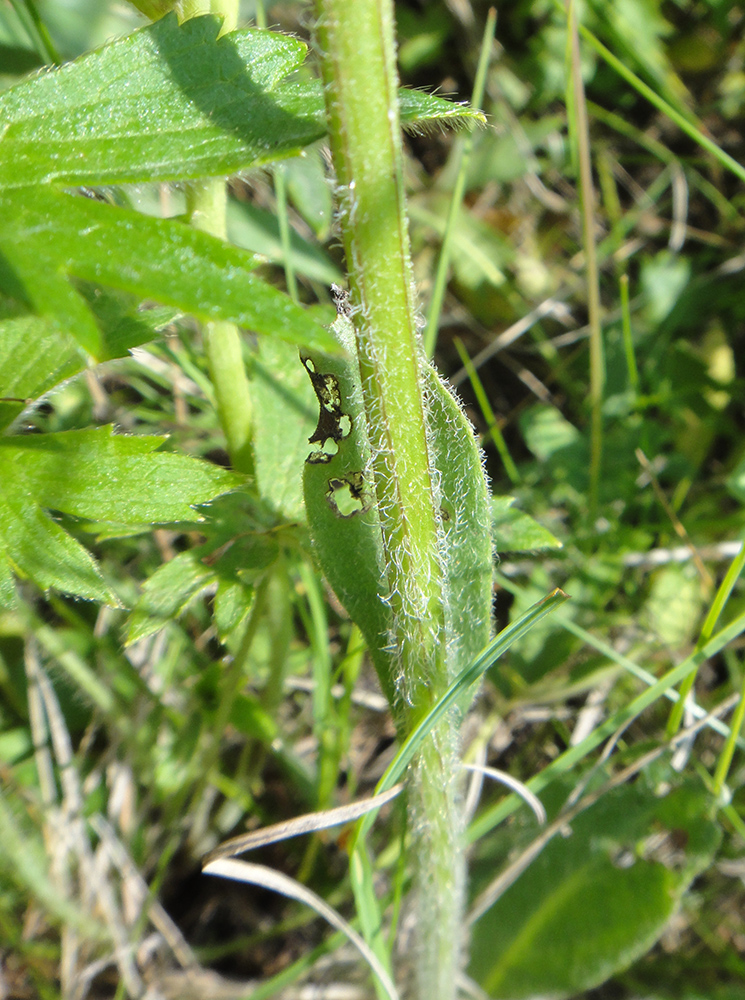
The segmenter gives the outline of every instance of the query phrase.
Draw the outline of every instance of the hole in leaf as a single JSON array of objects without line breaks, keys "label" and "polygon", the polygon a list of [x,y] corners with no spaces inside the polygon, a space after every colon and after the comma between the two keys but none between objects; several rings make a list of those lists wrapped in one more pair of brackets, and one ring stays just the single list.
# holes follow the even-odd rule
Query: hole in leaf
[{"label": "hole in leaf", "polygon": [[350,435],[353,425],[352,417],[341,410],[342,400],[338,378],[332,374],[319,373],[311,359],[300,357],[309,376],[320,406],[318,424],[313,434],[309,439],[310,444],[318,444],[320,449],[310,454],[307,461],[313,464],[329,462],[338,451],[338,442]]},{"label": "hole in leaf", "polygon": [[333,478],[329,480],[329,489],[326,494],[329,504],[337,515],[344,518],[349,518],[363,511],[368,509],[368,503],[364,491],[364,480],[361,473],[351,473],[343,478]]}]

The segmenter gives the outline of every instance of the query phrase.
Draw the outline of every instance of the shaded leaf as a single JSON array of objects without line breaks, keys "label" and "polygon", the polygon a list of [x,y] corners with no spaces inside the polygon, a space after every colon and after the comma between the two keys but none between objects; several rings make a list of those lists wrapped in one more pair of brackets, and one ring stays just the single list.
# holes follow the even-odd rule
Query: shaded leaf
[{"label": "shaded leaf", "polygon": [[255,416],[254,447],[256,476],[260,494],[270,508],[289,521],[304,519],[302,476],[303,463],[312,449],[308,440],[314,429],[317,416],[317,404],[306,373],[300,361],[297,349],[278,340],[267,339],[259,343],[252,367],[252,392]]},{"label": "shaded leaf", "polygon": [[559,998],[574,995],[599,984],[643,954],[655,943],[691,880],[709,864],[721,836],[718,825],[708,818],[709,798],[699,786],[683,785],[661,798],[642,782],[611,791],[571,822],[571,835],[554,837],[531,865],[473,927],[471,973],[493,1000],[536,996]]},{"label": "shaded leaf", "polygon": [[[249,203],[236,202],[232,200],[228,202],[227,219],[229,238],[235,245],[262,255],[275,262],[283,263],[284,255],[279,228],[279,222],[276,215]],[[290,229],[290,237],[293,265],[297,273],[326,285],[343,282],[343,275],[321,248],[303,239],[294,229]],[[289,162],[295,164],[305,162],[298,159]]]},{"label": "shaded leaf", "polygon": [[[84,365],[84,357],[74,339],[57,325],[53,320],[31,315],[23,315],[0,321],[0,397],[13,397],[20,400],[37,398],[57,384],[80,371]],[[24,407],[24,402],[0,401],[0,428],[8,426]]]},{"label": "shaded leaf", "polygon": [[216,580],[214,571],[204,564],[199,557],[200,550],[192,549],[181,553],[159,567],[144,584],[141,596],[127,623],[126,642],[130,644],[151,634],[182,613],[194,598]]}]

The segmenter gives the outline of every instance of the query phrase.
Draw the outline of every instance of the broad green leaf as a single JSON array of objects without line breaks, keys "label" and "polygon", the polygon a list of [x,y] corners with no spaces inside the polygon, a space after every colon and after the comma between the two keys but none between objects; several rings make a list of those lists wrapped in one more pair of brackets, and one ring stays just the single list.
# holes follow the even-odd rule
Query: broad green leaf
[{"label": "broad green leaf", "polygon": [[55,589],[84,598],[118,606],[120,601],[104,580],[94,560],[84,548],[31,500],[17,491],[14,483],[6,478],[10,470],[2,468],[0,478],[3,484],[0,496],[0,578],[2,582],[0,596],[6,608],[15,604],[15,591],[9,584],[13,574],[32,581],[43,590]]},{"label": "broad green leaf", "polygon": [[[348,357],[326,358],[316,354],[303,358],[320,403],[320,417],[311,441],[316,447],[306,460],[303,479],[307,517],[320,565],[344,607],[364,634],[389,701],[396,687],[390,645],[390,610],[386,598],[388,585],[374,491],[369,472],[370,445],[367,439],[360,381],[354,350],[354,332],[348,318],[339,315],[332,328]],[[446,389],[434,369],[426,365],[423,376],[432,459],[441,499],[443,597],[449,678],[454,678],[487,644],[491,622],[492,550],[487,491],[479,452],[472,431],[455,398]]]},{"label": "broad green leaf", "polygon": [[143,298],[151,298],[204,319],[225,319],[263,334],[273,334],[297,343],[333,350],[334,343],[327,333],[285,295],[247,272],[257,265],[256,257],[175,220],[156,219],[83,197],[75,197],[40,187],[0,193],[0,214],[4,221],[0,237],[0,283],[11,296],[26,303],[42,315],[53,316],[88,352],[99,358],[108,354],[104,340],[88,306],[67,279],[72,276],[126,291]]},{"label": "broad green leaf", "polygon": [[[0,96],[0,118],[5,126],[0,145],[0,187],[17,187],[36,183],[111,184],[132,181],[163,181],[223,176],[293,155],[325,134],[324,96],[319,81],[280,83],[305,59],[306,45],[296,38],[262,30],[237,30],[218,39],[219,21],[213,17],[191,18],[179,26],[174,14],[156,22],[60,68],[18,84]],[[417,92],[401,93],[402,122],[410,126],[482,118],[468,108]]]},{"label": "broad green leaf", "polygon": [[693,878],[709,865],[721,837],[719,826],[709,818],[711,800],[701,788],[688,783],[661,797],[643,781],[611,791],[573,820],[569,836],[555,836],[525,872],[508,889],[473,927],[470,973],[493,1000],[541,996],[559,998],[572,996],[598,985],[648,951],[660,935]]},{"label": "broad green leaf", "polygon": [[48,434],[0,438],[0,482],[4,494],[30,498],[43,507],[86,518],[124,524],[163,523],[195,519],[194,505],[208,502],[218,495],[241,485],[242,478],[218,467],[185,456],[156,451],[166,439],[160,437],[115,435],[110,426]]},{"label": "broad green leaf", "polygon": [[563,544],[555,536],[530,516],[512,506],[515,502],[515,498],[510,496],[492,496],[491,501],[492,529],[497,550],[501,553],[508,552],[525,552],[561,548]]},{"label": "broad green leaf", "polygon": [[[25,314],[0,321],[0,398],[0,429],[7,427],[24,407],[24,401],[37,399],[55,386],[86,368],[85,355],[73,338],[51,318]],[[156,307],[145,310],[137,309],[127,296],[114,294],[101,289],[87,290],[82,290],[99,323],[102,337],[101,361],[126,356],[131,348],[153,340],[161,329],[178,317],[179,311],[166,307]]]},{"label": "broad green leaf", "polygon": [[219,21],[212,17],[192,18],[180,26],[172,14],[65,66],[17,85],[0,97],[0,116],[7,127],[0,144],[0,187],[55,182],[70,184],[179,179],[230,173],[294,153],[323,134],[324,126],[297,101],[291,88],[281,99],[275,92],[279,81],[303,62],[307,48],[302,41],[273,32],[250,30],[231,33],[218,40]]},{"label": "broad green leaf", "polygon": [[44,590],[52,588],[85,598],[118,605],[117,597],[105,583],[91,555],[45,512],[51,510],[89,519],[136,524],[194,519],[193,505],[206,502],[240,484],[241,480],[225,470],[182,456],[156,452],[163,438],[114,436],[110,428],[95,428],[78,431],[0,438],[0,598],[7,607],[15,600],[10,583],[11,572],[33,581]]}]

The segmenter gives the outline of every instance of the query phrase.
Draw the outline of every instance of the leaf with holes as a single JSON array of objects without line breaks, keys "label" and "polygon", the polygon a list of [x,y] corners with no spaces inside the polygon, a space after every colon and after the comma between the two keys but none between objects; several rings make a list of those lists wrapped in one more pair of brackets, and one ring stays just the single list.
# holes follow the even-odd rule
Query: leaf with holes
[{"label": "leaf with holes", "polygon": [[[317,446],[305,462],[304,493],[309,526],[321,566],[337,596],[366,638],[386,695],[392,700],[396,685],[394,654],[390,649],[391,613],[387,601],[388,583],[372,476],[359,373],[354,353],[354,331],[348,318],[339,316],[331,329],[346,352],[346,357],[302,356],[321,408],[317,426],[309,442]],[[492,545],[487,488],[479,451],[473,432],[458,402],[441,381],[434,368],[425,363],[422,374],[434,481],[439,482],[441,559],[444,579],[442,589],[449,678],[454,678],[479,653],[489,640],[492,592]]]}]

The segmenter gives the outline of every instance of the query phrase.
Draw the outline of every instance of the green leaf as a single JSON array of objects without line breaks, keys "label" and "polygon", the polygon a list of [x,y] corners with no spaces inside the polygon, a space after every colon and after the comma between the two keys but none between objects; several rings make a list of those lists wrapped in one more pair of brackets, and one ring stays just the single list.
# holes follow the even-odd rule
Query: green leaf
[{"label": "green leaf", "polygon": [[529,515],[511,506],[515,503],[515,498],[510,496],[491,496],[492,529],[497,549],[500,553],[509,552],[525,552],[560,548],[564,545],[550,532]]},{"label": "green leaf", "polygon": [[256,257],[175,220],[156,219],[83,197],[74,197],[41,187],[0,193],[0,214],[5,222],[0,237],[0,287],[41,314],[55,317],[89,353],[100,359],[109,352],[92,313],[67,278],[74,277],[120,289],[142,298],[149,297],[205,320],[223,319],[265,334],[274,334],[292,342],[334,350],[334,343],[325,330],[282,293],[249,273],[257,264]]},{"label": "green leaf", "polygon": [[416,132],[437,125],[449,124],[459,126],[470,123],[484,124],[486,120],[484,114],[466,104],[458,104],[420,91],[401,88],[399,92],[399,107],[402,126],[408,131]]},{"label": "green leaf", "polygon": [[[348,318],[340,315],[331,328],[348,354],[346,358],[328,358],[317,354],[303,359],[320,402],[319,423],[310,441],[317,447],[306,460],[303,481],[306,509],[314,545],[323,571],[342,604],[364,634],[389,701],[394,693],[393,655],[389,647],[391,622],[382,540],[369,467],[370,446],[367,439],[359,372],[354,355],[354,332]],[[441,498],[443,601],[449,679],[453,678],[480,652],[489,640],[492,592],[492,549],[487,490],[479,451],[472,430],[461,409],[433,368],[426,364],[423,375],[431,453]]]},{"label": "green leaf", "polygon": [[231,33],[218,40],[219,20],[213,17],[192,18],[180,26],[173,14],[58,69],[20,84],[0,96],[0,115],[6,127],[0,171],[0,187],[55,182],[68,184],[158,181],[222,175],[292,154],[323,134],[323,126],[289,88],[281,97],[275,93],[279,81],[302,64],[307,49],[302,41],[273,32],[250,30]]},{"label": "green leaf", "polygon": [[[252,204],[229,200],[227,211],[228,236],[235,245],[259,254],[274,262],[283,263],[284,255],[277,216]],[[331,261],[323,250],[302,238],[295,229],[291,229],[290,236],[293,265],[297,273],[326,285],[344,281],[341,271]],[[304,163],[303,159],[296,159],[286,165]]]},{"label": "green leaf", "polygon": [[239,580],[221,579],[218,583],[214,605],[214,619],[220,641],[224,643],[228,642],[245,619],[251,609],[255,592],[253,587]]},{"label": "green leaf", "polygon": [[[75,340],[51,318],[25,314],[0,321],[0,398],[0,429],[7,427],[23,409],[26,401],[37,399],[57,385],[82,371],[86,366],[85,354]],[[129,295],[111,293],[104,290],[84,288],[83,292],[100,325],[102,337],[101,361],[126,356],[131,348],[155,339],[162,327],[166,326],[180,315],[179,311],[169,307],[154,307],[138,311]]]},{"label": "green leaf", "polygon": [[568,997],[598,985],[646,952],[659,937],[692,879],[710,864],[721,835],[718,825],[709,818],[710,799],[700,787],[685,784],[661,798],[642,781],[610,791],[571,822],[570,836],[555,836],[532,864],[473,927],[470,973],[494,1000],[537,996]]},{"label": "green leaf", "polygon": [[348,320],[339,316],[331,329],[346,352],[346,356],[301,355],[319,400],[320,410],[318,425],[310,440],[313,448],[303,467],[303,489],[307,517],[317,558],[330,585],[351,618],[361,630],[369,649],[384,692],[392,705],[395,699],[395,683],[392,653],[388,647],[391,624],[390,608],[386,600],[387,580],[379,520],[371,485],[364,475],[369,465],[370,448],[367,436],[359,374],[354,349],[353,331]]},{"label": "green leaf", "polygon": [[9,584],[13,574],[31,580],[44,591],[52,588],[84,598],[118,606],[118,598],[105,582],[94,560],[86,550],[36,505],[17,493],[14,484],[5,479],[7,470],[3,469],[0,475],[3,479],[3,488],[0,494],[0,574],[1,581],[0,598],[4,607],[15,605],[15,591]]},{"label": "green leaf", "polygon": [[166,440],[160,437],[115,435],[111,426],[47,434],[0,438],[0,481],[4,492],[30,497],[42,506],[76,516],[124,524],[162,523],[194,519],[194,507],[242,484],[242,478],[219,467],[184,456],[156,451]]},{"label": "green leaf", "polygon": [[446,387],[433,367],[427,365],[424,370],[425,400],[431,455],[439,485],[441,501],[442,557],[444,568],[443,593],[448,679],[452,680],[479,655],[489,641],[492,619],[493,550],[487,486],[480,452],[471,426],[460,405]]},{"label": "green leaf", "polygon": [[316,407],[313,392],[298,355],[297,349],[277,339],[266,338],[258,344],[252,367],[252,394],[255,418],[254,441],[255,471],[260,494],[269,508],[288,521],[305,520],[301,470],[311,448],[308,442],[314,428]]},{"label": "green leaf", "polygon": [[182,613],[202,591],[216,580],[214,571],[200,560],[201,549],[192,549],[181,553],[159,567],[145,583],[141,595],[127,623],[126,642],[130,644],[155,632]]},{"label": "green leaf", "polygon": [[[73,338],[51,320],[37,316],[23,315],[0,321],[0,397],[12,397],[21,400],[38,398],[55,385],[80,371],[84,365],[83,355]],[[8,426],[24,406],[23,402],[0,401],[0,428]]]},{"label": "green leaf", "polygon": [[[173,13],[156,22],[60,68],[23,82],[0,95],[0,119],[4,124],[0,164],[0,187],[18,187],[36,183],[93,184],[191,179],[208,176],[223,176],[296,154],[326,133],[321,83],[280,82],[302,64],[307,50],[303,41],[279,33],[246,29],[217,38],[220,22],[212,16],[188,19],[180,27]],[[456,123],[482,117],[469,109],[419,92],[401,92],[401,107],[403,124],[414,127],[450,121]]]},{"label": "green leaf", "polygon": [[91,555],[44,511],[53,510],[84,518],[133,524],[154,523],[194,519],[193,507],[240,485],[240,478],[219,468],[186,457],[154,451],[163,443],[163,438],[114,436],[110,427],[49,434],[0,438],[0,598],[6,606],[14,602],[9,583],[11,572],[34,581],[42,589],[55,588],[63,592],[116,605],[119,599],[105,583]]}]

